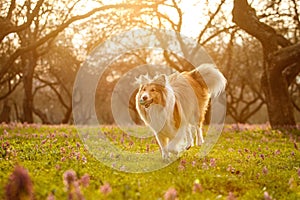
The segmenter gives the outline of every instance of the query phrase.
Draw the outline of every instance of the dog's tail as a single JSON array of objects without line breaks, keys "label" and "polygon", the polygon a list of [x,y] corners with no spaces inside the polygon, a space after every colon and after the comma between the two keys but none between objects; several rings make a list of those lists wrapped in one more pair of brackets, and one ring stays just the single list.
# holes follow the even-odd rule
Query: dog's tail
[{"label": "dog's tail", "polygon": [[[227,82],[225,77],[223,75],[216,67],[214,64],[210,64],[206,63],[208,64],[203,64],[198,67],[192,71],[192,76],[197,79],[199,80],[199,78],[203,80],[207,86],[211,95],[215,97],[225,90],[226,82]],[[197,78],[196,72],[200,73],[201,77],[197,76],[199,77]]]}]

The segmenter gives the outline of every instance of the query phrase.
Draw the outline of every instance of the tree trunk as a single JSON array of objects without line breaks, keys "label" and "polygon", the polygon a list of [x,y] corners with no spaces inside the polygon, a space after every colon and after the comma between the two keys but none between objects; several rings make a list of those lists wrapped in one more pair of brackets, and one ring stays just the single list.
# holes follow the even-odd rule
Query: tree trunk
[{"label": "tree trunk", "polygon": [[251,35],[258,39],[262,44],[264,52],[264,72],[261,81],[261,86],[265,95],[269,119],[271,125],[274,129],[285,126],[296,126],[292,104],[288,91],[288,84],[286,78],[283,73],[285,69],[293,65],[300,63],[300,44],[293,45],[281,35],[277,34],[273,28],[259,21],[255,11],[248,3],[247,0],[234,0],[234,7],[232,12],[233,16],[233,21],[241,28]]},{"label": "tree trunk", "polygon": [[282,76],[282,72],[277,70],[272,71],[266,70],[263,75],[261,81],[262,88],[264,92],[265,96],[268,113],[270,123],[273,128],[278,128],[289,125],[295,125],[295,119],[294,119],[292,103],[288,91],[288,85],[286,79]]},{"label": "tree trunk", "polygon": [[29,123],[33,123],[33,113],[34,109],[33,100],[33,94],[32,90],[33,86],[33,79],[34,71],[36,64],[36,56],[34,52],[30,52],[22,56],[23,64],[23,86],[24,90],[23,109],[23,121]]},{"label": "tree trunk", "polygon": [[0,122],[4,122],[9,123],[10,121],[10,116],[11,108],[8,104],[8,101],[6,100],[5,99],[2,111],[0,115]]}]

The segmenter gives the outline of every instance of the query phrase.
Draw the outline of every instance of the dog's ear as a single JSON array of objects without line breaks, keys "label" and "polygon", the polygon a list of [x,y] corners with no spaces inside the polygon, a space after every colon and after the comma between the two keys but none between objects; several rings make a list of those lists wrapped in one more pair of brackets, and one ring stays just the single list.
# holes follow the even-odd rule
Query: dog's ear
[{"label": "dog's ear", "polygon": [[153,82],[164,86],[167,84],[168,78],[165,74],[161,74],[156,76],[155,75]]},{"label": "dog's ear", "polygon": [[140,85],[148,83],[150,81],[149,76],[148,74],[144,75],[141,75],[137,78],[134,79],[136,80],[135,83]]}]

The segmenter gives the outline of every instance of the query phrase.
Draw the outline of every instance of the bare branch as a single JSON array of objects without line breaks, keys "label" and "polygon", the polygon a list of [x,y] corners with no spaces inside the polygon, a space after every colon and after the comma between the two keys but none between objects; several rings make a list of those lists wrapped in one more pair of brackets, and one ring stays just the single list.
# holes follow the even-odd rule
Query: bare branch
[{"label": "bare branch", "polygon": [[10,28],[6,29],[1,29],[0,34],[0,42],[2,42],[2,41],[6,35],[7,35],[14,32],[19,32],[25,29],[30,26],[30,25],[35,17],[38,15],[39,11],[39,10],[41,6],[44,2],[44,0],[39,0],[36,5],[35,7],[28,17],[26,21],[26,22],[21,25],[17,26],[10,26]]},{"label": "bare branch", "polygon": [[221,8],[225,1],[226,0],[222,0],[220,4],[218,6],[215,12],[211,15],[209,20],[206,24],[205,26],[200,33],[197,40],[197,43],[201,43],[200,42],[204,34],[211,25],[212,22],[216,16],[219,12]]}]

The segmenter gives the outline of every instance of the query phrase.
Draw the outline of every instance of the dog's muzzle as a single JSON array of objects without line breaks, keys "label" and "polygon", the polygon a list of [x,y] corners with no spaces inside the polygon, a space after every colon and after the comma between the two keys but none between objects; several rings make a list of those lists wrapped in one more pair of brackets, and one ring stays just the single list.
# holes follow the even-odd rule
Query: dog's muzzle
[{"label": "dog's muzzle", "polygon": [[151,104],[153,101],[153,99],[146,100],[140,99],[139,103],[141,104],[139,105],[145,106],[143,107],[148,108]]}]

